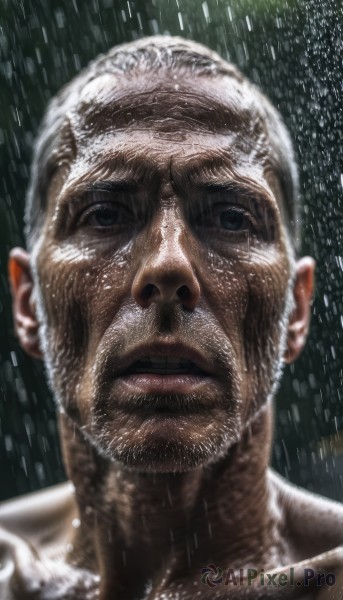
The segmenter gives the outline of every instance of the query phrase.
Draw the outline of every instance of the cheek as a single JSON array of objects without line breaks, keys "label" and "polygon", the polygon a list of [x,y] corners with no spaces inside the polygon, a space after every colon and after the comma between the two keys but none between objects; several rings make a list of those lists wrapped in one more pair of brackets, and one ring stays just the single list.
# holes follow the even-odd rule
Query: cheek
[{"label": "cheek", "polygon": [[251,270],[247,278],[249,287],[248,302],[244,324],[243,336],[244,342],[244,361],[247,374],[246,383],[246,394],[254,405],[258,405],[269,396],[278,377],[282,357],[284,340],[287,329],[287,319],[289,310],[288,299],[289,272],[286,266],[281,259]]},{"label": "cheek", "polygon": [[280,254],[252,253],[248,256],[242,253],[227,259],[209,254],[202,256],[202,275],[204,298],[210,309],[217,318],[220,327],[228,337],[238,359],[245,363],[249,355],[255,355],[266,349],[269,343],[273,344],[278,337],[285,308],[289,273],[287,260]]},{"label": "cheek", "polygon": [[216,316],[220,327],[225,333],[234,352],[241,377],[240,388],[244,406],[246,410],[267,398],[271,390],[278,371],[288,311],[287,301],[290,272],[285,252],[263,252],[251,251],[249,256],[242,253],[228,260],[217,257],[202,261],[209,266],[202,274],[210,284],[206,288],[206,300],[210,308]]},{"label": "cheek", "polygon": [[282,331],[282,327],[287,306],[287,293],[288,289],[289,273],[281,261],[270,262],[263,265],[253,265],[247,276],[248,288],[248,300],[244,328],[244,336],[247,357],[255,352],[254,348],[263,353],[271,346],[274,346],[279,339]]},{"label": "cheek", "polygon": [[263,344],[270,334],[271,327],[277,331],[275,325],[279,320],[283,311],[288,275],[281,261],[262,254],[256,254],[238,253],[229,259],[209,255],[203,257],[202,263],[204,267],[202,271],[203,286],[205,299],[211,311],[216,315],[219,325],[228,337],[238,359],[245,363],[245,357]]},{"label": "cheek", "polygon": [[246,273],[242,267],[241,261],[236,258],[226,259],[210,254],[202,256],[202,264],[208,266],[203,268],[202,275],[204,294],[204,298],[210,309],[217,318],[218,324],[228,337],[231,345],[237,357],[239,359],[242,336],[242,326],[247,309],[249,288]]},{"label": "cheek", "polygon": [[98,345],[118,310],[127,285],[124,274],[128,271],[123,260],[114,261],[110,259],[81,253],[73,256],[70,249],[63,251],[59,248],[43,249],[37,262],[37,273],[40,299],[39,306],[41,329],[41,341],[53,390],[59,402],[63,401],[69,415],[78,421],[83,420],[88,409],[88,402],[92,368],[96,362]]}]

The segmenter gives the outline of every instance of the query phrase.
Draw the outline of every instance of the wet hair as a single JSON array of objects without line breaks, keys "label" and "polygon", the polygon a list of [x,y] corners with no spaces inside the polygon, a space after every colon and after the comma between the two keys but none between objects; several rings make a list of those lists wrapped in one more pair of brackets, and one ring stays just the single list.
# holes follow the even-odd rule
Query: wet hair
[{"label": "wet hair", "polygon": [[294,248],[297,249],[299,238],[298,192],[298,174],[292,144],[286,127],[280,115],[265,96],[233,65],[208,48],[196,42],[177,37],[163,36],[155,36],[113,47],[105,54],[99,56],[53,97],[48,106],[37,136],[31,168],[31,177],[26,199],[25,222],[25,235],[28,248],[31,249],[44,220],[49,183],[59,164],[59,148],[62,144],[63,128],[67,113],[77,106],[83,89],[89,82],[104,74],[122,75],[126,77],[133,76],[138,73],[150,73],[162,70],[196,76],[218,77],[223,76],[230,77],[255,95],[259,118],[268,134],[269,160],[278,179],[283,199],[284,220]]}]

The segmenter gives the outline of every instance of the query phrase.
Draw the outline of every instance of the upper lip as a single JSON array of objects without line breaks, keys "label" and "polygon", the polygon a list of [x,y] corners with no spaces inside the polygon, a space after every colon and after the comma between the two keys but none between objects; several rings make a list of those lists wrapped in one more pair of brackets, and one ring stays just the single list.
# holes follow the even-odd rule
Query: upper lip
[{"label": "upper lip", "polygon": [[204,375],[214,375],[215,373],[213,367],[210,362],[202,353],[190,346],[183,344],[185,343],[174,341],[176,342],[158,342],[141,345],[130,352],[123,355],[117,363],[116,376],[124,375],[126,371],[132,367],[137,361],[151,357],[161,358],[162,357],[173,359],[186,359],[190,361],[203,372]]}]

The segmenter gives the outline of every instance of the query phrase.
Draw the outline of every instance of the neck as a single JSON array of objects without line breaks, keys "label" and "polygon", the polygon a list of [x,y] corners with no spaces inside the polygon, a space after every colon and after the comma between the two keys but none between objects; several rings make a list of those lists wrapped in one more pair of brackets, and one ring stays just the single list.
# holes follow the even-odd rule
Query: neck
[{"label": "neck", "polygon": [[212,465],[184,473],[143,473],[129,470],[100,456],[71,424],[65,416],[61,416],[62,438],[68,473],[75,486],[81,524],[75,540],[73,560],[101,574],[102,598],[131,597],[142,595],[149,586],[167,584],[166,580],[174,581],[192,577],[199,582],[200,569],[210,562],[223,567],[241,568],[269,564],[274,567],[279,560],[277,539],[271,539],[277,529],[271,507],[271,490],[268,480],[269,449],[271,442],[271,410],[266,408],[244,433],[240,442],[230,449],[225,456]]}]

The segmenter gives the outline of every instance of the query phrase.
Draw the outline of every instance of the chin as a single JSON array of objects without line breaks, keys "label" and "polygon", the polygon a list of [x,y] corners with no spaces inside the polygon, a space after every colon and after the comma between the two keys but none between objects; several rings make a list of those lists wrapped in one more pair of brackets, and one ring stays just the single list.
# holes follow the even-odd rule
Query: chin
[{"label": "chin", "polygon": [[186,472],[215,462],[225,455],[229,450],[240,439],[240,428],[237,422],[230,419],[226,421],[224,426],[218,415],[210,417],[206,415],[167,415],[163,414],[147,418],[140,422],[133,416],[129,427],[126,421],[126,427],[111,427],[110,423],[96,423],[86,435],[101,456],[108,460],[119,463],[123,467],[134,470],[148,472],[167,473]]},{"label": "chin", "polygon": [[116,449],[111,452],[106,448],[101,447],[97,444],[96,446],[98,450],[105,458],[110,460],[119,464],[124,468],[136,471],[151,473],[177,473],[188,472],[213,462],[214,458],[219,459],[222,453],[210,451],[209,447],[207,451],[202,447],[191,447],[173,442],[167,442],[158,440],[153,443],[120,448],[120,450]]},{"label": "chin", "polygon": [[143,472],[166,473],[179,473],[191,471],[209,462],[209,456],[199,448],[189,448],[173,443],[164,443],[158,441],[147,446],[130,448],[125,449],[121,452],[114,453],[113,459],[125,468],[132,470]]}]

